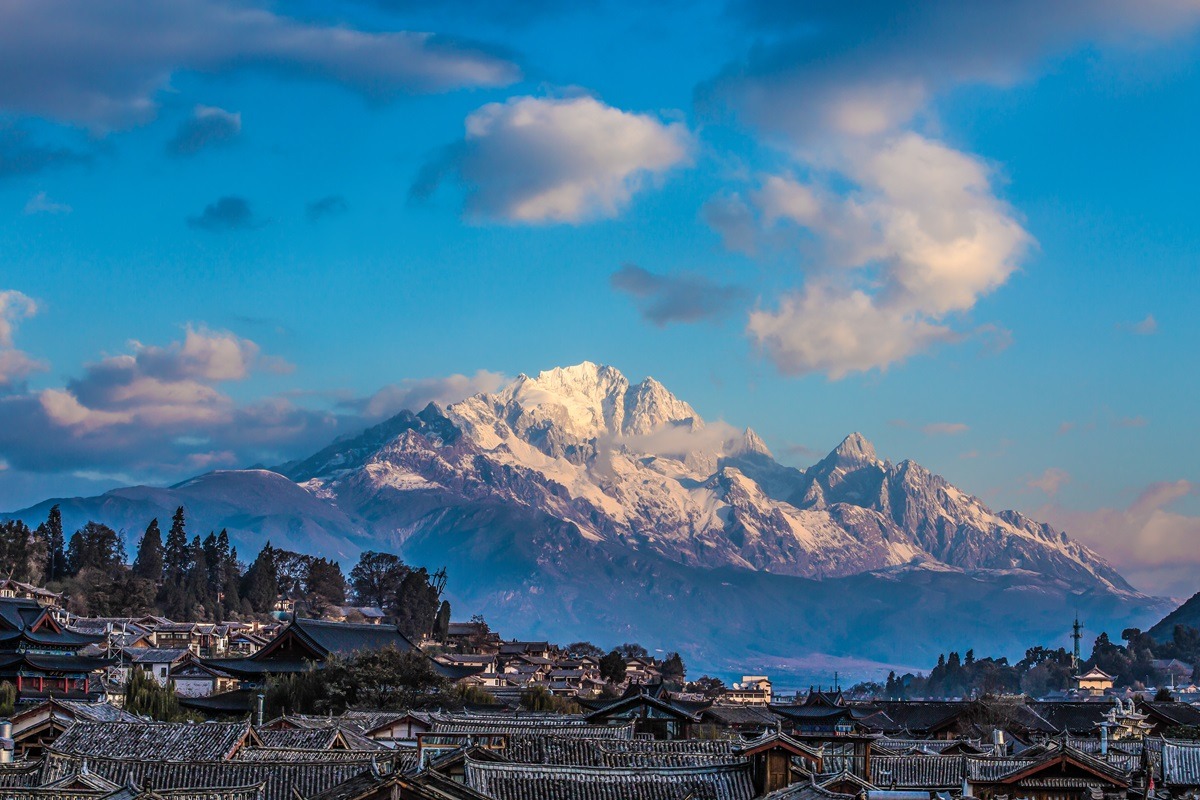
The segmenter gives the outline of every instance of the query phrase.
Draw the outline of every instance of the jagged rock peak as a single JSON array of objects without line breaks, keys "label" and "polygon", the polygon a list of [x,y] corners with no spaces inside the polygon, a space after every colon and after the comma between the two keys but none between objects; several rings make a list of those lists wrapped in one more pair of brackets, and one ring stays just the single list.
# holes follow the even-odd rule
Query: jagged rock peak
[{"label": "jagged rock peak", "polygon": [[879,460],[873,445],[869,440],[860,433],[854,432],[847,436],[832,452],[830,456],[842,464],[854,464],[863,465],[877,463]]}]

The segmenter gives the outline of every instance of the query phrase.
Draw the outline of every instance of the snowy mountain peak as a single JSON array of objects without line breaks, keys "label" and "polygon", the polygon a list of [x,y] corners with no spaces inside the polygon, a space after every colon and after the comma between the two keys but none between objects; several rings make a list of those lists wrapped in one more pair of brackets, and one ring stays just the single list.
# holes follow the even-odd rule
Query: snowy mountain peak
[{"label": "snowy mountain peak", "polygon": [[[536,377],[520,376],[511,384],[490,398],[499,407],[506,408],[509,423],[517,432],[554,430],[557,436],[567,436],[582,442],[603,437],[644,436],[668,424],[686,423],[692,429],[702,428],[703,422],[691,406],[677,398],[655,379],[648,378],[633,386],[617,368],[585,361],[580,364],[540,372]],[[489,396],[467,400],[462,406],[470,406],[478,400],[488,403]]]},{"label": "snowy mountain peak", "polygon": [[879,462],[874,445],[860,433],[854,432],[847,436],[830,454],[829,459],[835,460],[839,466],[847,467],[854,466],[863,466],[875,464]]}]

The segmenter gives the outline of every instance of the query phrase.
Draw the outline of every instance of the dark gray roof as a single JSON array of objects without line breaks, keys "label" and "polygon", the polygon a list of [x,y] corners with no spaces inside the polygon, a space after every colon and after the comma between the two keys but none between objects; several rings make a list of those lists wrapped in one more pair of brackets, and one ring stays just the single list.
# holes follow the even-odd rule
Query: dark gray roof
[{"label": "dark gray roof", "polygon": [[[131,781],[138,785],[149,785],[159,792],[172,789],[230,789],[263,783],[263,800],[295,800],[293,789],[304,798],[329,789],[362,773],[364,769],[362,762],[288,762],[180,761],[171,762],[142,759],[114,759],[87,757],[87,770],[123,785]],[[51,753],[46,756],[41,775],[43,784],[78,773],[82,770],[84,758]]]},{"label": "dark gray roof", "polygon": [[554,735],[526,735],[509,735],[506,748],[501,752],[506,759],[515,763],[627,768],[651,766],[669,767],[696,766],[731,763],[738,760],[733,754],[732,743],[728,740],[627,740],[571,738]]},{"label": "dark gray roof", "polygon": [[749,800],[755,796],[747,764],[696,767],[616,769],[567,766],[511,764],[468,759],[466,765],[466,782],[469,787],[496,800],[630,800],[678,800],[685,797],[694,800]]},{"label": "dark gray roof", "polygon": [[53,749],[60,753],[91,757],[120,758],[160,761],[222,760],[231,757],[235,750],[252,736],[247,722],[227,723],[104,722],[81,722],[74,724],[53,742]]}]

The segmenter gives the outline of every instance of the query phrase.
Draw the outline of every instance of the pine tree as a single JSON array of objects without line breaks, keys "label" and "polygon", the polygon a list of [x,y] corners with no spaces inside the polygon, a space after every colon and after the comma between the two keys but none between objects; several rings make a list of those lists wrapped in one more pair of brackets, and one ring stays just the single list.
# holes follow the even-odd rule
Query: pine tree
[{"label": "pine tree", "polygon": [[268,613],[273,610],[278,594],[278,581],[275,571],[274,549],[268,541],[244,576],[241,596],[248,601],[253,611],[259,613]]},{"label": "pine tree", "polygon": [[[236,548],[230,548],[223,569],[224,584],[222,590],[222,618],[227,618],[232,614],[241,613],[242,607],[240,584],[242,577],[238,561]],[[226,543],[228,543],[228,537],[223,529],[218,538],[224,537]]]},{"label": "pine tree", "polygon": [[59,505],[55,504],[50,510],[48,517],[44,525],[44,534],[47,545],[47,561],[45,571],[46,582],[63,580],[66,576],[67,566],[65,551],[65,541],[61,513]]},{"label": "pine tree", "polygon": [[214,611],[209,590],[209,571],[205,549],[198,535],[193,538],[189,551],[189,564],[184,583],[184,595],[183,606],[185,619],[193,619],[202,617],[211,619]]},{"label": "pine tree", "polygon": [[164,613],[171,618],[182,618],[186,616],[187,608],[184,583],[190,566],[191,554],[186,534],[186,525],[184,509],[181,505],[174,514],[171,527],[168,533],[164,550],[162,584],[160,595],[160,604]]},{"label": "pine tree", "polygon": [[163,544],[157,518],[154,518],[148,525],[139,545],[136,558],[133,567],[133,573],[136,577],[154,581],[156,585],[163,578]]}]

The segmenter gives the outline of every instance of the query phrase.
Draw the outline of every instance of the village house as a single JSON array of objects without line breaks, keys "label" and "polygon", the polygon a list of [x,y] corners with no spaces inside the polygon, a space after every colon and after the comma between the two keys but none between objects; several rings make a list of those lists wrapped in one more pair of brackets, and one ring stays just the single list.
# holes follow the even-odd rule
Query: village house
[{"label": "village house", "polygon": [[1094,666],[1089,672],[1071,677],[1073,688],[1080,694],[1102,695],[1113,688],[1116,679]]},{"label": "village house", "polygon": [[97,699],[101,692],[99,684],[100,673],[109,663],[106,658],[81,655],[80,650],[99,643],[102,638],[66,629],[54,617],[49,608],[29,599],[0,598],[0,680],[14,685],[19,702],[51,696],[70,699]]},{"label": "village house", "polygon": [[43,606],[58,609],[63,608],[63,595],[38,586],[14,580],[10,577],[0,580],[0,598],[10,598],[32,600]]},{"label": "village house", "polygon": [[734,683],[732,687],[724,692],[721,697],[724,702],[755,705],[769,705],[772,701],[772,689],[771,682],[767,676],[743,676],[741,682]]}]

